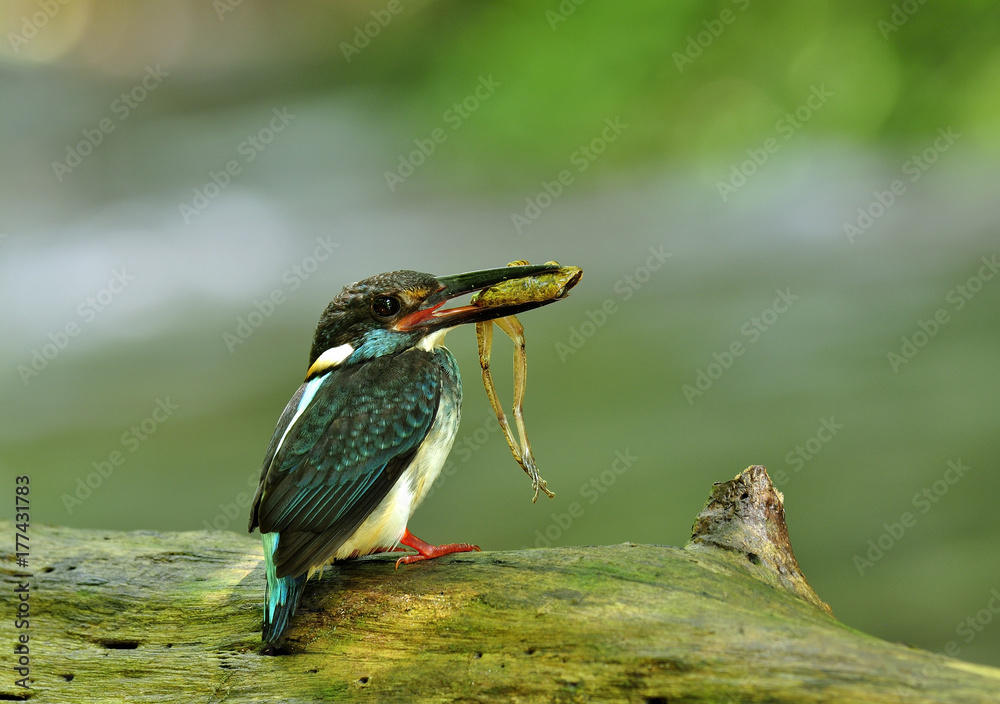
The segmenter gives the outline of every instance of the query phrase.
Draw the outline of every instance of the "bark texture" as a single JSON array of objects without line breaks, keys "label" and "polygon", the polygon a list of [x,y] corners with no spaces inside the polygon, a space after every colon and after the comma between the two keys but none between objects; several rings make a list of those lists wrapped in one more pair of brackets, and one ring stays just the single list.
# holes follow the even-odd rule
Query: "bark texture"
[{"label": "bark texture", "polygon": [[461,554],[394,570],[392,555],[342,562],[309,585],[290,632],[286,655],[259,654],[264,574],[259,540],[227,533],[102,532],[31,526],[32,576],[24,577],[8,554],[1,565],[5,604],[19,583],[30,582],[30,628],[15,630],[13,617],[2,619],[0,643],[8,663],[18,634],[29,633],[31,690],[15,686],[16,673],[5,666],[0,701],[73,702],[643,702],[781,702],[994,703],[1000,700],[1000,671],[880,640],[840,624],[808,585],[791,552],[780,493],[775,491],[763,467],[751,467],[732,481],[716,484],[685,548],[637,544]]}]

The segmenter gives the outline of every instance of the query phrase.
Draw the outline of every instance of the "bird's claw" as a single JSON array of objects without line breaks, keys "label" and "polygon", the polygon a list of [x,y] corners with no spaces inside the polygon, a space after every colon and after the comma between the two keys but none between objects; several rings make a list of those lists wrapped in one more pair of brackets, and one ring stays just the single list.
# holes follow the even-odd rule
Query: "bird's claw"
[{"label": "bird's claw", "polygon": [[459,544],[451,544],[436,546],[430,546],[432,550],[402,557],[397,560],[395,564],[395,569],[399,568],[400,564],[412,564],[421,561],[438,558],[448,554],[459,552],[481,551],[480,546],[469,544],[461,543]]}]

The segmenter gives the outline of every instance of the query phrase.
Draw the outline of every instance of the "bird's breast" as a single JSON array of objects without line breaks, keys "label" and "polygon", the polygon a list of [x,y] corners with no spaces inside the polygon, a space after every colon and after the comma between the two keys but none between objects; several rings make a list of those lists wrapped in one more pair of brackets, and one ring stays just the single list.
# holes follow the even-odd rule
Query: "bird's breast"
[{"label": "bird's breast", "polygon": [[417,507],[427,495],[434,481],[440,474],[456,438],[461,416],[462,389],[457,364],[448,349],[438,347],[432,352],[441,366],[442,381],[439,405],[433,422],[411,461],[390,491],[362,524],[336,552],[334,559],[367,554],[378,548],[396,546],[405,531],[409,519]]},{"label": "bird's breast", "polygon": [[400,479],[410,485],[412,496],[410,515],[424,498],[439,475],[451,450],[460,424],[461,408],[461,388],[459,382],[455,384],[445,385],[435,419],[425,439],[421,444],[413,460]]}]

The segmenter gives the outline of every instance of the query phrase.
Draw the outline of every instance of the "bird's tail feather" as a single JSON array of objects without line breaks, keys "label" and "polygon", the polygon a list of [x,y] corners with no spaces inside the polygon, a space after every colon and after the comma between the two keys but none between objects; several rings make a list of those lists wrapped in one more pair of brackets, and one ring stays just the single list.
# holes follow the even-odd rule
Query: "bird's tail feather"
[{"label": "bird's tail feather", "polygon": [[307,575],[277,577],[274,562],[279,537],[278,533],[264,533],[262,537],[266,570],[266,579],[262,641],[269,644],[277,643],[287,628],[302,595]]}]

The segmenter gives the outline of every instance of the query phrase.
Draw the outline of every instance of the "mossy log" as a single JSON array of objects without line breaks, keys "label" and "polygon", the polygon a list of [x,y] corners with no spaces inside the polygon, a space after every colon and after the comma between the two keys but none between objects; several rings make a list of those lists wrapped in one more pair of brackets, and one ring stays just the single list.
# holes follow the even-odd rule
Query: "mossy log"
[{"label": "mossy log", "polygon": [[30,582],[30,627],[16,630],[11,611],[2,619],[0,643],[8,663],[18,634],[29,633],[30,690],[14,685],[18,675],[5,665],[0,699],[45,702],[320,702],[858,702],[1000,702],[1000,671],[873,638],[839,623],[807,584],[790,550],[780,496],[761,467],[752,467],[731,481],[716,485],[686,548],[636,544],[461,554],[394,570],[391,555],[340,562],[308,587],[281,655],[261,655],[263,568],[259,541],[229,533],[101,532],[31,525],[31,576],[24,576],[8,554],[2,566],[5,605],[20,583]]}]

